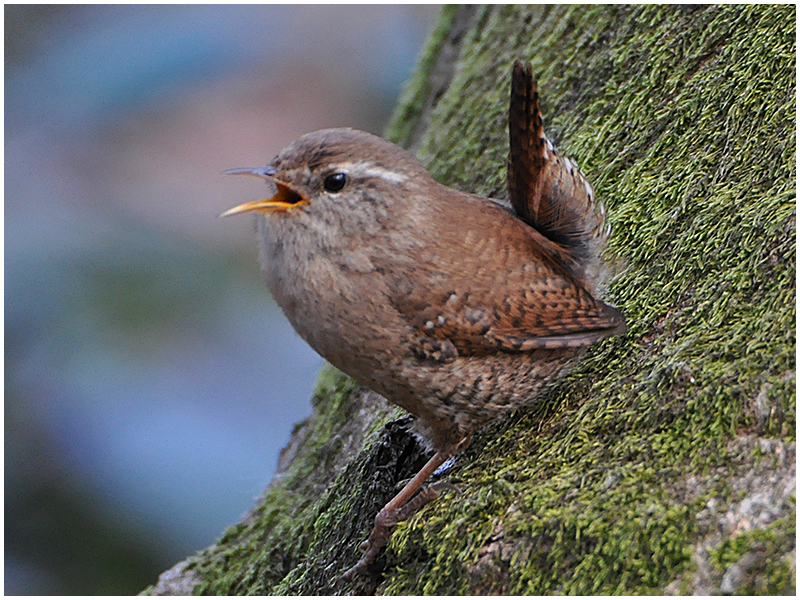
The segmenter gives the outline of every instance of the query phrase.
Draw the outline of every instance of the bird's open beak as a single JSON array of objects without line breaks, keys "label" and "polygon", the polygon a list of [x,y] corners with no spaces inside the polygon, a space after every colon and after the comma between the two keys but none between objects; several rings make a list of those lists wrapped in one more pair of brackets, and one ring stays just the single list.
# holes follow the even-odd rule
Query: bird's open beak
[{"label": "bird's open beak", "polygon": [[244,203],[234,207],[220,214],[219,218],[249,212],[272,212],[285,211],[306,201],[286,184],[274,179],[276,170],[272,167],[259,167],[257,168],[237,168],[224,171],[223,174],[252,176],[273,181],[277,188],[278,192],[270,198]]}]

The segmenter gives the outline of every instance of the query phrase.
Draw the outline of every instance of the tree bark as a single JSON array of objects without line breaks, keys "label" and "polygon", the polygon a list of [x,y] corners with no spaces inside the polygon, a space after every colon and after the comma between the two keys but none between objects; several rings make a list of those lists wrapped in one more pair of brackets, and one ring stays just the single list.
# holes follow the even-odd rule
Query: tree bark
[{"label": "tree bark", "polygon": [[481,431],[443,478],[463,490],[460,496],[446,495],[397,527],[387,549],[368,574],[348,584],[337,579],[352,564],[378,510],[426,458],[398,410],[328,366],[321,374],[312,415],[297,427],[273,481],[248,517],[213,545],[172,568],[148,593],[259,594],[628,594],[795,593],[795,10],[793,6],[447,6],[397,109],[386,137],[414,151],[440,183],[483,195],[505,198],[506,120],[511,65],[515,58],[530,59],[539,83],[546,129],[562,153],[577,161],[607,206],[614,230],[608,251],[617,266],[606,297],[626,313],[631,332],[593,347],[581,366],[549,392],[539,405]]}]

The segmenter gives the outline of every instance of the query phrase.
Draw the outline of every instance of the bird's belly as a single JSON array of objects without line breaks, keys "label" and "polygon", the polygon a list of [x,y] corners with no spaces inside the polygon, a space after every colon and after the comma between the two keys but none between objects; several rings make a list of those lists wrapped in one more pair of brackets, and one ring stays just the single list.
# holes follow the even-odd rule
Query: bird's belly
[{"label": "bird's belly", "polygon": [[557,349],[515,354],[498,354],[476,357],[461,357],[449,363],[442,364],[416,359],[405,359],[388,385],[389,398],[421,418],[436,446],[457,442],[460,436],[499,419],[515,409],[533,405],[542,399],[544,391],[575,364],[582,353],[583,349]]}]

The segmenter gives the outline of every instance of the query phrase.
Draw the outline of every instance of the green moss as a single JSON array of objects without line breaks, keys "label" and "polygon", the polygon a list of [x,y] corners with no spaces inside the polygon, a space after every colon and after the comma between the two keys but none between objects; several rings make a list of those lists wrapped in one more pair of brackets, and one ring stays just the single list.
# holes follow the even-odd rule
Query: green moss
[{"label": "green moss", "polygon": [[722,572],[736,564],[750,564],[749,568],[744,568],[747,576],[743,580],[742,585],[734,592],[741,595],[777,595],[792,594],[795,587],[794,576],[794,562],[790,556],[795,547],[796,531],[796,512],[790,516],[778,519],[771,523],[764,529],[753,529],[727,539],[717,548],[710,553],[711,563]]},{"label": "green moss", "polygon": [[[688,497],[686,480],[699,477],[711,496],[728,503],[723,488],[709,484],[710,475],[749,468],[753,457],[742,458],[730,443],[748,431],[794,441],[795,269],[794,9],[790,7],[600,7],[496,8],[482,18],[483,27],[464,43],[459,71],[432,114],[430,134],[422,141],[421,156],[437,179],[457,188],[501,196],[505,172],[487,165],[503,165],[508,67],[516,55],[530,58],[539,77],[547,128],[566,154],[579,160],[608,207],[615,232],[611,249],[623,266],[608,296],[626,312],[632,332],[624,339],[605,342],[536,409],[495,427],[475,441],[449,479],[464,489],[464,498],[435,504],[397,531],[391,543],[398,566],[383,589],[387,593],[465,593],[481,583],[480,561],[499,523],[510,557],[494,557],[508,574],[492,591],[522,594],[577,593],[652,593],[692,569],[692,542],[699,534],[694,518],[709,496]],[[766,410],[752,408],[760,392]]]}]

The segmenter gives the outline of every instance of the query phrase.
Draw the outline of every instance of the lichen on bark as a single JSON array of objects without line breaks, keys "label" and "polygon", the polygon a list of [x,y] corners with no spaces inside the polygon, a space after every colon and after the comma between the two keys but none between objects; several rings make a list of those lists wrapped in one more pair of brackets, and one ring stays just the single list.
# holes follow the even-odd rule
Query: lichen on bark
[{"label": "lichen on bark", "polygon": [[351,564],[377,510],[425,456],[398,420],[401,413],[330,368],[323,373],[311,417],[300,426],[281,471],[247,519],[181,567],[195,593],[581,594],[610,593],[793,593],[795,586],[794,539],[795,491],[795,10],[793,6],[495,6],[446,8],[386,136],[413,148],[438,181],[469,192],[504,197],[508,76],[514,58],[530,59],[541,90],[546,129],[564,154],[576,160],[606,204],[614,231],[608,253],[617,267],[606,298],[626,312],[631,332],[594,347],[579,368],[551,390],[541,403],[481,432],[445,477],[463,490],[463,496],[443,498],[398,527],[373,573],[349,585],[336,579]]}]

